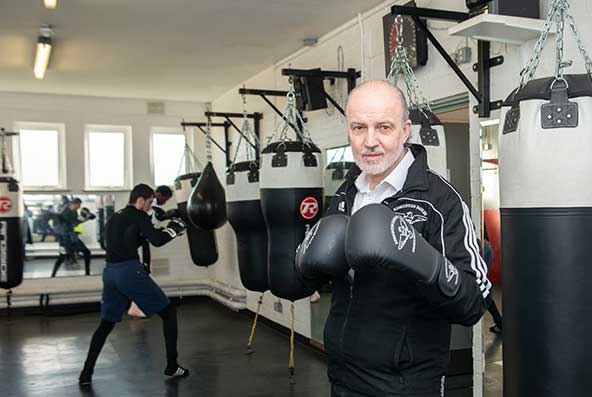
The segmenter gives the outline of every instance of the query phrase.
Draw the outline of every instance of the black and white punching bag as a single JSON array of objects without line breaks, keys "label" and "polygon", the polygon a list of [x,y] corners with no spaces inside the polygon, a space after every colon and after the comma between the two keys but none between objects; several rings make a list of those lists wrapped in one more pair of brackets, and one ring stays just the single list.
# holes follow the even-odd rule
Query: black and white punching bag
[{"label": "black and white punching bag", "polygon": [[23,279],[23,268],[25,255],[24,251],[23,232],[24,225],[23,221],[24,213],[24,205],[21,190],[17,182],[14,178],[7,176],[0,176],[0,288],[7,289],[13,288],[21,284]]},{"label": "black and white punching bag", "polygon": [[215,263],[218,258],[218,252],[216,238],[214,231],[210,230],[203,230],[196,227],[191,223],[187,215],[187,202],[193,189],[200,177],[201,173],[196,172],[184,174],[178,177],[174,180],[175,192],[175,197],[181,218],[187,225],[186,231],[192,260],[195,265],[200,266],[208,266]]},{"label": "black and white punching bag", "polygon": [[268,280],[267,255],[268,240],[267,229],[261,207],[259,179],[259,168],[256,161],[242,161],[234,164],[227,174],[226,199],[227,203],[227,216],[236,236],[239,271],[242,284],[248,290],[258,292],[264,292],[269,289]]},{"label": "black and white punching bag", "polygon": [[329,207],[331,199],[335,193],[345,180],[345,177],[350,168],[355,164],[354,162],[342,161],[335,161],[329,163],[325,169],[324,174],[324,208],[325,210]]},{"label": "black and white punching bag", "polygon": [[592,233],[592,185],[590,176],[592,168],[592,81],[589,75],[565,75],[565,81],[546,78],[531,81],[505,101],[499,137],[499,160],[503,279],[503,326],[504,397],[592,396],[592,371],[590,365],[590,355],[592,351],[592,274],[590,240]]},{"label": "black and white punching bag", "polygon": [[275,296],[293,301],[309,296],[313,293],[299,279],[294,266],[295,254],[297,248],[304,238],[305,234],[322,216],[323,193],[323,169],[320,149],[311,143],[305,144],[301,142],[286,141],[284,142],[273,142],[264,148],[261,154],[261,168],[260,172],[261,204],[268,232],[269,243],[268,248],[268,270],[270,290]]},{"label": "black and white punching bag", "polygon": [[410,110],[410,119],[412,123],[411,132],[408,142],[422,145],[426,148],[428,165],[430,169],[436,172],[448,180],[448,173],[446,151],[446,143],[444,127],[438,117],[427,108],[420,111],[417,107]]}]

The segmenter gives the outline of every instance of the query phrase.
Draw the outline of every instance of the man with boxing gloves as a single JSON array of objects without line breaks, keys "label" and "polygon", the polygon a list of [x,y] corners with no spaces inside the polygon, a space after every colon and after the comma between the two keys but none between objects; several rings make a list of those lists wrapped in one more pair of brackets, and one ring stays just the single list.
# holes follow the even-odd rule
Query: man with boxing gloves
[{"label": "man with boxing gloves", "polygon": [[67,260],[73,260],[77,252],[81,252],[84,258],[85,271],[85,275],[90,275],[91,252],[73,229],[78,225],[89,220],[93,220],[97,217],[86,207],[81,207],[82,201],[76,197],[67,203],[62,211],[56,218],[56,224],[54,227],[56,235],[60,248],[60,252],[57,258],[52,271],[51,277],[55,277],[62,264]]},{"label": "man with boxing gloves", "polygon": [[411,128],[406,101],[400,90],[387,81],[369,81],[355,88],[350,94],[346,107],[351,147],[356,163],[335,195],[325,217],[310,230],[297,252],[296,263],[302,281],[310,290],[329,279],[333,281],[332,306],[324,329],[324,345],[328,355],[328,372],[334,397],[387,396],[435,397],[444,395],[445,377],[449,359],[451,324],[474,325],[486,310],[491,286],[479,250],[468,208],[454,188],[441,176],[429,169],[424,146],[407,143]]},{"label": "man with boxing gloves", "polygon": [[162,318],[166,351],[167,363],[164,373],[169,378],[179,377],[188,375],[189,371],[177,364],[177,321],[175,308],[158,285],[153,281],[139,259],[138,247],[147,239],[155,246],[162,246],[181,234],[187,227],[180,219],[172,218],[164,229],[155,229],[147,213],[150,209],[154,198],[154,190],[146,184],[139,184],[131,191],[128,205],[111,216],[105,225],[106,266],[103,273],[103,285],[101,315],[101,322],[93,335],[87,357],[78,382],[81,386],[90,385],[95,364],[107,337],[117,322],[121,322],[123,313],[127,310],[130,300],[133,300],[146,315],[158,314]]}]

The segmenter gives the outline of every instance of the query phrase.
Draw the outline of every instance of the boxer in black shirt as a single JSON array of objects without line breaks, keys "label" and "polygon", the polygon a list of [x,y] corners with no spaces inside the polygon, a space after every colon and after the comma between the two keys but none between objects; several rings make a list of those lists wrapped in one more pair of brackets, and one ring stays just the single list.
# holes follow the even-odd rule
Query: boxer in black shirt
[{"label": "boxer in black shirt", "polygon": [[101,321],[92,338],[87,358],[79,378],[79,384],[85,386],[91,383],[94,366],[107,337],[128,307],[130,300],[134,301],[147,316],[157,314],[162,318],[167,360],[167,364],[164,374],[170,378],[188,376],[189,371],[177,364],[177,322],[175,309],[160,287],[152,279],[139,259],[138,249],[146,239],[156,246],[162,246],[181,234],[187,226],[179,219],[172,218],[165,229],[154,229],[148,214],[154,197],[154,190],[147,185],[141,184],[134,187],[130,195],[129,204],[108,219],[105,229],[106,265],[103,275],[103,286],[101,316]]}]

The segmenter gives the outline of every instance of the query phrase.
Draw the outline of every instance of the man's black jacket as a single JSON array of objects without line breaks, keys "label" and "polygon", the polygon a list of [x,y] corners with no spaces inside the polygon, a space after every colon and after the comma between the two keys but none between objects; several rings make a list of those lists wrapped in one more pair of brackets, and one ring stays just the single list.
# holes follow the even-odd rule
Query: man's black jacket
[{"label": "man's black jacket", "polygon": [[[415,160],[410,166],[403,190],[382,202],[406,218],[427,241],[449,259],[463,274],[461,287],[457,295],[448,302],[437,307],[429,303],[422,293],[422,287],[398,273],[378,268],[354,275],[353,281],[349,278],[334,280],[332,306],[324,329],[324,341],[329,360],[328,375],[333,384],[361,395],[383,396],[404,395],[440,396],[449,359],[451,324],[474,325],[486,310],[491,285],[486,276],[486,268],[479,254],[479,248],[468,208],[454,188],[442,177],[428,169],[425,149],[419,145],[410,145]],[[338,213],[350,214],[357,191],[354,183],[361,170],[355,166],[349,172],[344,183],[332,199],[327,215]]]}]

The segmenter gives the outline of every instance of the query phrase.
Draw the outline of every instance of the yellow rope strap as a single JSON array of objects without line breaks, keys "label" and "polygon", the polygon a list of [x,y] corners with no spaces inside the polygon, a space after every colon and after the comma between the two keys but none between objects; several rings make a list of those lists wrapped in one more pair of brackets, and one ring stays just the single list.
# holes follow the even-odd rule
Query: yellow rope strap
[{"label": "yellow rope strap", "polygon": [[294,374],[295,370],[294,361],[294,339],[295,317],[295,307],[293,303],[292,303],[290,308],[291,314],[291,324],[290,347],[289,369],[290,377],[290,383],[294,383]]},{"label": "yellow rope strap", "polygon": [[259,297],[257,309],[252,326],[250,335],[248,341],[247,350],[246,354],[250,354],[254,352],[251,348],[256,328],[258,316],[259,316],[260,310],[262,303],[263,298],[263,294]]}]

